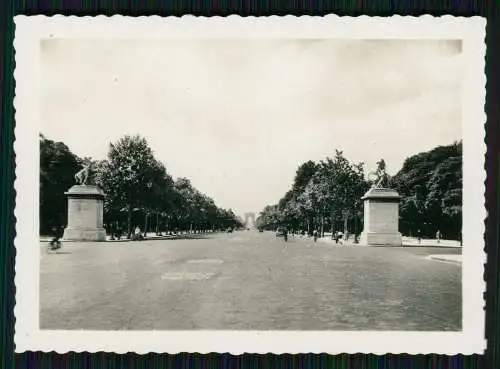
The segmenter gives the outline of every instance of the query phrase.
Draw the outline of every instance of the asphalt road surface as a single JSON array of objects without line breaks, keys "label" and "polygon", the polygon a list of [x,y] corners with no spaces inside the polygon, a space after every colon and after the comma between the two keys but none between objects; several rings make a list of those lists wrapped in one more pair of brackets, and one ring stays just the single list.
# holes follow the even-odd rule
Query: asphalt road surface
[{"label": "asphalt road surface", "polygon": [[181,330],[204,329],[245,330],[415,330],[424,331],[461,330],[461,266],[427,259],[428,254],[461,252],[457,249],[344,246],[291,237],[287,243],[270,232],[242,231],[229,234],[217,234],[198,239],[178,240],[155,240],[135,242],[65,243],[59,254],[46,254],[46,243],[41,243],[40,329],[133,330]]}]

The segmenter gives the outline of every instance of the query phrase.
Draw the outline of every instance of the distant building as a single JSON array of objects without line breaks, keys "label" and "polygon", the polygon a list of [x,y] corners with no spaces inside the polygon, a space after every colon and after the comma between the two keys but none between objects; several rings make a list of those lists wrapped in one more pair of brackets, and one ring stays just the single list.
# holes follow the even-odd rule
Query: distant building
[{"label": "distant building", "polygon": [[245,213],[245,218],[243,223],[247,228],[251,228],[255,227],[256,218],[255,213],[251,212],[247,213]]}]

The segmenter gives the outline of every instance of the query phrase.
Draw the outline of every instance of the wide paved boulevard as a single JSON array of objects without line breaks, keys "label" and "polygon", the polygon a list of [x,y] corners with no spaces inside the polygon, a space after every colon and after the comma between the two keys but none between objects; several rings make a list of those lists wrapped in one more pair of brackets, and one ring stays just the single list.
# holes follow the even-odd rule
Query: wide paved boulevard
[{"label": "wide paved boulevard", "polygon": [[427,254],[450,253],[449,249],[343,246],[292,237],[287,243],[270,232],[241,231],[230,234],[219,234],[200,239],[180,240],[155,240],[136,242],[66,243],[60,254],[46,254],[45,244],[41,244],[41,277],[40,296],[42,329],[142,330],[195,329],[262,330],[461,330],[461,266],[427,259]]}]

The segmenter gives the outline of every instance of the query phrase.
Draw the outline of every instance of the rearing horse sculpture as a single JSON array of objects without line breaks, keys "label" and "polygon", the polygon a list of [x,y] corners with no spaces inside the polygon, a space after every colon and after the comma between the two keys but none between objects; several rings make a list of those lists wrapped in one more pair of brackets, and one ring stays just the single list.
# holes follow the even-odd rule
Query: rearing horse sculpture
[{"label": "rearing horse sculpture", "polygon": [[391,178],[387,173],[386,170],[386,164],[383,158],[381,160],[377,162],[377,170],[369,173],[369,176],[376,176],[376,177],[373,181],[372,189],[373,188],[387,188],[390,186]]},{"label": "rearing horse sculpture", "polygon": [[84,166],[84,168],[77,172],[74,176],[75,180],[78,185],[87,185],[91,178],[92,178],[93,170],[93,163],[94,162],[90,161]]}]

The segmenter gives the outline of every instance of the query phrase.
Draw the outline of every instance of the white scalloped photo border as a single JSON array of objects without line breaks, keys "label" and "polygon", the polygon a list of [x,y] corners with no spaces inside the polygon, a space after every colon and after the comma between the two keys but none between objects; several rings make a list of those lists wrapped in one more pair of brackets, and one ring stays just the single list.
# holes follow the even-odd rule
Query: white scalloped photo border
[{"label": "white scalloped photo border", "polygon": [[[278,353],[353,353],[466,354],[483,353],[486,345],[484,303],[485,284],[483,275],[486,256],[484,251],[485,191],[485,94],[485,34],[486,20],[480,17],[462,18],[448,16],[394,17],[342,17],[331,15],[323,17],[244,17],[235,16],[206,18],[190,16],[176,17],[137,17],[15,16],[16,29],[14,44],[16,56],[15,78],[16,82],[15,99],[16,118],[14,147],[16,158],[16,237],[14,241],[16,249],[15,276],[16,293],[15,316],[15,351],[97,352],[176,353],[181,352]],[[40,102],[39,95],[40,61],[39,40],[50,38],[81,39],[147,39],[174,38],[178,39],[203,38],[247,39],[252,38],[431,39],[459,39],[463,40],[464,72],[462,99],[463,135],[463,239],[464,243],[462,273],[463,319],[461,332],[339,331],[70,331],[39,329],[39,238],[38,234],[39,152]]]}]

